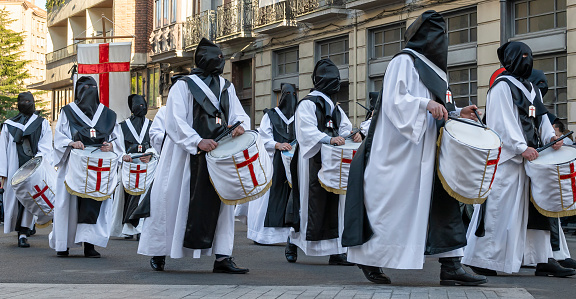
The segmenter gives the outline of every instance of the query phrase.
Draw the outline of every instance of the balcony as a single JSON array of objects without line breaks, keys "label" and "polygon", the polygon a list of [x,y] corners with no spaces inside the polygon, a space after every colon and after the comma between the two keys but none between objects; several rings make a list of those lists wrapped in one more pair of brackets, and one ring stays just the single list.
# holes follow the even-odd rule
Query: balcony
[{"label": "balcony", "polygon": [[188,57],[188,53],[184,52],[183,44],[185,23],[175,23],[170,25],[155,29],[152,33],[149,40],[152,47],[152,53],[151,57],[153,62],[173,62],[181,60],[182,57]]},{"label": "balcony", "polygon": [[254,32],[262,34],[273,34],[279,32],[296,29],[296,22],[294,18],[294,13],[293,8],[296,8],[295,0],[288,0],[261,7],[260,6],[259,0],[253,0],[253,14],[254,12],[253,24]]},{"label": "balcony", "polygon": [[345,0],[296,0],[296,20],[300,22],[307,22],[311,23],[325,21],[343,16],[345,18],[347,14],[345,7]]},{"label": "balcony", "polygon": [[212,10],[206,10],[197,15],[188,17],[186,23],[184,27],[184,48],[186,51],[190,51],[194,50],[196,46],[200,41],[204,37],[208,39],[214,41],[216,34],[216,11]]},{"label": "balcony", "polygon": [[65,47],[52,52],[46,54],[46,64],[50,64],[69,57],[74,56],[77,54],[77,49],[76,44],[72,44]]},{"label": "balcony", "polygon": [[345,0],[345,7],[348,9],[355,9],[367,11],[368,10],[385,7],[385,6],[389,6],[395,4],[399,4],[403,5],[408,2],[405,0]]},{"label": "balcony", "polygon": [[253,39],[252,26],[253,13],[251,0],[237,0],[217,7],[216,22],[216,41],[220,43],[230,42],[230,43],[249,39]]}]

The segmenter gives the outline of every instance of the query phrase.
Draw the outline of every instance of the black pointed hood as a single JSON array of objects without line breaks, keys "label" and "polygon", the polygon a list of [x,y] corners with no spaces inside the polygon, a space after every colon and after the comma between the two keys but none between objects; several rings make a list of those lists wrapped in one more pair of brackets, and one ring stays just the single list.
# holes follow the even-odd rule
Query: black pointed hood
[{"label": "black pointed hood", "polygon": [[[529,78],[532,73],[533,60],[531,48],[523,42],[511,41],[513,42],[508,42],[501,46],[497,51],[498,57],[501,63],[506,70],[501,74],[505,75],[509,75],[514,77],[523,83],[527,83],[524,81]],[[526,57],[522,56],[526,55]]]},{"label": "black pointed hood", "polygon": [[130,117],[130,121],[133,125],[137,132],[140,132],[143,126],[144,122],[146,118],[147,110],[147,103],[141,95],[133,94],[128,97],[128,105],[132,113]]},{"label": "black pointed hood", "polygon": [[286,117],[286,118],[290,119],[295,113],[297,102],[297,96],[295,87],[291,84],[282,84],[281,96],[279,102],[278,107]]},{"label": "black pointed hood", "polygon": [[194,61],[195,61],[196,68],[191,71],[191,74],[195,74],[200,77],[204,78],[210,75],[218,75],[222,74],[224,68],[225,62],[221,49],[215,44],[211,42],[206,38],[202,38],[197,47],[195,53]]},{"label": "black pointed hood", "polygon": [[548,88],[549,88],[547,79],[543,71],[539,70],[533,69],[531,74],[529,78],[528,79],[533,85],[540,89],[541,94],[543,99],[547,92],[548,92]]},{"label": "black pointed hood", "polygon": [[17,99],[17,103],[19,114],[10,119],[13,121],[22,124],[26,124],[35,111],[35,101],[32,93],[28,92],[23,92],[18,95]]},{"label": "black pointed hood", "polygon": [[99,101],[98,88],[97,84],[94,78],[89,76],[82,76],[76,81],[75,97],[74,101],[79,108],[84,114],[90,118],[93,117],[100,103]]},{"label": "black pointed hood", "polygon": [[338,67],[329,59],[327,58],[318,61],[313,71],[312,78],[314,86],[313,90],[319,91],[329,96],[336,93],[340,90],[340,75]]},{"label": "black pointed hood", "polygon": [[379,94],[379,92],[369,92],[369,108],[372,112],[375,108],[376,104]]},{"label": "black pointed hood", "polygon": [[406,48],[409,48],[423,55],[446,73],[447,70],[448,42],[446,24],[445,20],[440,14],[433,10],[429,10],[420,15],[409,27],[405,33]]}]

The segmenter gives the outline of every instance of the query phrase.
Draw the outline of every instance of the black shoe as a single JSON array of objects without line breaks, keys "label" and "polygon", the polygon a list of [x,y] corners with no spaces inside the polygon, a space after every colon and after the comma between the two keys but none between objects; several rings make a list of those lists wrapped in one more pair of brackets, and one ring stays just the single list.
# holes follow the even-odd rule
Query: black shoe
[{"label": "black shoe", "polygon": [[496,271],[489,269],[478,267],[473,266],[469,266],[467,265],[473,272],[479,275],[488,276],[496,276],[498,275]]},{"label": "black shoe", "polygon": [[358,265],[358,266],[362,271],[365,277],[371,282],[378,284],[391,284],[391,281],[389,277],[383,273],[382,269],[378,267],[362,265]]},{"label": "black shoe", "polygon": [[536,267],[535,276],[547,276],[562,277],[566,277],[571,276],[576,274],[576,270],[569,268],[565,268],[560,265],[555,259],[549,258],[547,263],[538,263]]},{"label": "black shoe", "polygon": [[35,224],[32,229],[28,231],[27,235],[28,237],[32,236],[36,234],[36,229]]},{"label": "black shoe", "polygon": [[329,261],[329,265],[335,265],[348,266],[352,266],[356,264],[354,263],[348,262],[347,259],[347,254],[345,253],[341,254],[338,254],[330,255]]},{"label": "black shoe", "polygon": [[19,238],[18,241],[18,247],[23,248],[29,248],[30,246],[31,245],[27,242],[27,238]]},{"label": "black shoe", "polygon": [[67,251],[57,251],[56,253],[58,257],[68,257],[69,255],[69,249],[65,250]]},{"label": "black shoe", "polygon": [[558,262],[562,267],[567,268],[576,269],[576,260],[569,258],[566,259],[561,261],[558,261]]},{"label": "black shoe", "polygon": [[487,277],[480,275],[475,275],[468,273],[461,267],[459,269],[453,270],[441,270],[440,277],[440,284],[447,286],[454,286],[458,285],[465,286],[475,286],[483,284],[487,282]]},{"label": "black shoe", "polygon": [[158,271],[164,271],[165,261],[165,256],[155,256],[150,259],[150,264],[153,270]]},{"label": "black shoe", "polygon": [[290,263],[295,263],[297,260],[298,255],[297,252],[297,246],[288,242],[285,249],[285,254],[286,260]]},{"label": "black shoe", "polygon": [[129,236],[125,236],[124,239],[126,240],[130,240],[134,239],[134,236],[132,235],[127,235]]},{"label": "black shoe", "polygon": [[100,253],[99,253],[95,250],[94,245],[86,242],[84,242],[84,256],[90,258],[99,258],[101,257]]},{"label": "black shoe", "polygon": [[217,261],[215,260],[213,268],[213,273],[219,273],[240,274],[244,274],[249,272],[249,269],[241,268],[237,267],[232,257],[228,257],[226,258],[225,258],[221,261]]}]

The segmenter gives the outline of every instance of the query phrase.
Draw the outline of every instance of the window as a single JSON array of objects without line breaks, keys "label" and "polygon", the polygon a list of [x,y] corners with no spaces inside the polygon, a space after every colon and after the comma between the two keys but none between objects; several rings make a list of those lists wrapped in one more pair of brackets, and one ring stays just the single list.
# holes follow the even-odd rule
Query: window
[{"label": "window", "polygon": [[157,28],[161,27],[162,26],[161,15],[161,0],[156,0],[155,7],[156,12],[155,17],[156,17],[156,21],[155,23]]},{"label": "window", "polygon": [[562,120],[566,120],[568,115],[567,108],[567,61],[566,54],[559,55],[540,57],[535,58],[533,68],[536,69],[541,70],[545,73],[548,83],[549,88],[547,93],[543,99],[544,104],[550,112],[555,114]]},{"label": "window", "polygon": [[348,65],[349,59],[349,41],[347,37],[325,41],[319,43],[320,55],[320,59],[328,58],[335,64],[339,66],[342,65]]},{"label": "window", "polygon": [[514,16],[514,22],[515,34],[521,34],[540,31],[549,29],[566,27],[566,0],[532,0],[522,1],[515,1],[513,10]]},{"label": "window", "polygon": [[475,10],[470,11],[460,12],[453,14],[449,14],[446,18],[447,25],[448,31],[448,37],[449,45],[464,44],[462,43],[477,42],[477,14]]},{"label": "window", "polygon": [[163,20],[162,25],[168,25],[170,9],[169,8],[170,0],[164,0],[163,3]]},{"label": "window", "polygon": [[454,101],[457,107],[464,107],[470,105],[470,103],[477,105],[477,70],[476,66],[464,66],[462,67],[458,67],[450,68],[448,71],[449,80],[450,84],[450,88],[452,92]]},{"label": "window", "polygon": [[405,24],[398,24],[398,25],[382,28],[376,29],[372,31],[372,40],[374,45],[373,47],[374,51],[371,58],[390,57],[400,52],[405,44],[404,41]]},{"label": "window", "polygon": [[299,73],[299,52],[298,47],[294,47],[296,48],[292,48],[276,52],[276,65],[277,63],[276,75],[282,75],[295,73]]},{"label": "window", "polygon": [[171,5],[172,10],[171,15],[171,23],[175,23],[176,21],[177,11],[178,1],[176,0],[172,0]]}]

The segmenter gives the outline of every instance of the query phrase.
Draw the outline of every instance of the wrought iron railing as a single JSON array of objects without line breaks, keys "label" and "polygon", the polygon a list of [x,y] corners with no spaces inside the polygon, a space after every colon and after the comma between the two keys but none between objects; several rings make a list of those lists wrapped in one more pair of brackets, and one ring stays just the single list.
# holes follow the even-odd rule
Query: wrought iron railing
[{"label": "wrought iron railing", "polygon": [[164,27],[155,29],[151,34],[150,41],[154,55],[170,51],[183,49],[184,23],[176,23]]},{"label": "wrought iron railing", "polygon": [[217,39],[224,38],[239,34],[246,34],[251,33],[253,13],[251,0],[237,0],[232,2],[223,4],[217,8],[216,36]]},{"label": "wrought iron railing", "polygon": [[259,0],[253,0],[253,10],[254,12],[253,27],[257,28],[279,23],[284,22],[294,24],[294,9],[296,4],[295,0],[288,0],[276,3],[262,7],[259,6]]},{"label": "wrought iron railing", "polygon": [[296,0],[296,10],[295,14],[298,16],[314,12],[315,11],[335,7],[340,8],[345,4],[345,0]]},{"label": "wrought iron railing", "polygon": [[214,40],[216,33],[216,11],[212,10],[204,11],[197,15],[188,17],[186,23],[184,27],[184,47],[187,49],[192,48],[199,43],[202,38],[204,37],[210,40]]}]

